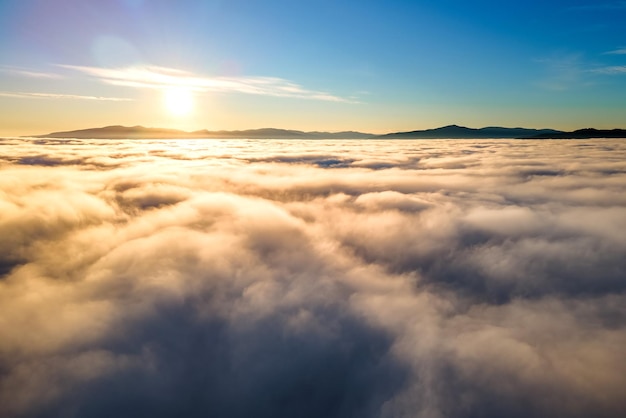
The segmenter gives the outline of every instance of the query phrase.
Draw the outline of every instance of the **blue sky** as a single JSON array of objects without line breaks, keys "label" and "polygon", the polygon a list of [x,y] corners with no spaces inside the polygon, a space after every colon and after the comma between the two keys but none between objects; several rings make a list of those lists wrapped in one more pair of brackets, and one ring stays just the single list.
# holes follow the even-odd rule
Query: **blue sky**
[{"label": "blue sky", "polygon": [[[0,2],[0,134],[24,134],[116,124],[157,126],[187,129],[238,129],[272,127],[311,130],[353,130],[384,132],[434,127],[454,123],[475,127],[489,125],[551,127],[564,129],[625,127],[626,112],[626,1],[533,1],[521,2],[440,0],[436,1],[224,0],[220,1],[122,0],[15,0]],[[164,90],[186,90],[194,102],[191,111],[174,115],[163,102]]]}]

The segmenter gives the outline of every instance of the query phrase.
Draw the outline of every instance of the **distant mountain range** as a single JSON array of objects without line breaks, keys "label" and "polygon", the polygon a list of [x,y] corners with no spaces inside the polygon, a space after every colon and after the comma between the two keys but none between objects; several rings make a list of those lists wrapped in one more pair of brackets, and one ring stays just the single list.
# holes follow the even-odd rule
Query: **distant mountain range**
[{"label": "distant mountain range", "polygon": [[213,138],[236,139],[478,139],[501,138],[540,139],[555,139],[614,138],[626,138],[626,129],[600,130],[590,128],[567,132],[550,129],[540,129],[493,127],[486,127],[478,129],[452,125],[431,129],[392,133],[380,135],[352,131],[336,132],[308,132],[270,128],[228,131],[223,130],[217,131],[201,130],[189,132],[180,130],[156,128],[148,128],[140,126],[127,127],[117,125],[98,128],[59,132],[34,136],[40,138],[69,138],[92,139],[190,139]]},{"label": "distant mountain range", "polygon": [[626,138],[626,129],[601,130],[590,128],[587,128],[569,132],[544,133],[532,136],[528,139],[579,139],[602,138]]},{"label": "distant mountain range", "polygon": [[350,131],[333,133],[327,132],[308,132],[270,128],[228,131],[223,130],[217,131],[201,130],[189,132],[180,130],[156,128],[148,128],[140,126],[127,127],[117,125],[98,128],[59,132],[34,136],[41,138],[69,138],[92,139],[175,139],[214,138],[237,139],[363,139],[375,137],[371,134]]},{"label": "distant mountain range", "polygon": [[513,138],[530,137],[538,135],[552,135],[564,133],[561,131],[546,129],[510,128],[498,127],[488,127],[477,129],[464,127],[456,125],[451,125],[433,129],[394,133],[378,136],[382,139],[445,139],[449,138],[453,139],[506,138]]}]

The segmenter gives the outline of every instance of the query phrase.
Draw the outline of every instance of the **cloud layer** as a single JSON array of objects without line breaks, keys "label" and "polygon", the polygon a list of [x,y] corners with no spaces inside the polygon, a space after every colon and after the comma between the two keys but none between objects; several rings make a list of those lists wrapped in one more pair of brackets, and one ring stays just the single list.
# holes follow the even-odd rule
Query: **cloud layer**
[{"label": "cloud layer", "polygon": [[0,145],[0,416],[47,417],[65,416],[392,417],[479,417],[578,416],[617,417],[625,416],[626,347],[626,143],[620,140],[568,141],[100,141],[1,139]]},{"label": "cloud layer", "polygon": [[182,70],[156,66],[137,66],[122,68],[106,68],[68,65],[61,65],[61,67],[81,72],[96,78],[104,83],[121,86],[162,90],[174,88],[200,92],[233,92],[258,95],[309,99],[340,102],[349,102],[350,100],[325,92],[309,90],[291,81],[276,77],[255,77],[247,76],[213,77],[201,76]]},{"label": "cloud layer", "polygon": [[0,91],[0,96],[4,97],[21,98],[55,99],[87,100],[106,101],[131,101],[134,99],[113,97],[79,95],[67,94],[46,93],[26,92],[4,92]]}]

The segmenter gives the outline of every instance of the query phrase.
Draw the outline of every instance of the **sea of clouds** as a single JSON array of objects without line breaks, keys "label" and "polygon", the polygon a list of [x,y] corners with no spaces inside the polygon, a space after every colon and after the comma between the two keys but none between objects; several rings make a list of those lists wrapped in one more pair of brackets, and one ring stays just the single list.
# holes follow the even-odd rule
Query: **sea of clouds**
[{"label": "sea of clouds", "polygon": [[0,417],[513,417],[625,417],[626,408],[626,140],[552,141],[497,140],[349,141],[255,141],[237,140],[153,141],[41,140],[12,138],[0,140]]}]

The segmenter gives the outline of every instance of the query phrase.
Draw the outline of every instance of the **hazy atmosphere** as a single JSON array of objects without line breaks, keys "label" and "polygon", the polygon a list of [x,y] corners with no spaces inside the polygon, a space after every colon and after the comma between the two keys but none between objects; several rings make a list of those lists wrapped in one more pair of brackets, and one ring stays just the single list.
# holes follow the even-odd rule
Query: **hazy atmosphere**
[{"label": "hazy atmosphere", "polygon": [[259,141],[229,140],[154,141],[20,140],[1,141],[0,186],[0,417],[218,416],[223,417],[622,417],[626,412],[626,356],[626,258],[626,144],[623,140],[565,141],[470,140],[378,141]]}]

